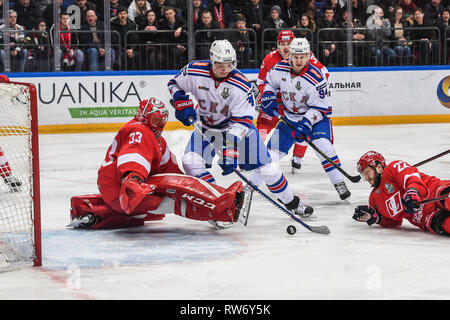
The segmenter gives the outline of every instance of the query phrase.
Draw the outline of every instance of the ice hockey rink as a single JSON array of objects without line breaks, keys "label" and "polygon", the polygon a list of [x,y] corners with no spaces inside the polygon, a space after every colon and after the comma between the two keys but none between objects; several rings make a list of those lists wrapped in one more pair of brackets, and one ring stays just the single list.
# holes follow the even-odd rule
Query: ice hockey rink
[{"label": "ice hockey rink", "polygon": [[[355,206],[367,203],[370,187],[366,182],[346,182],[352,193],[350,201],[341,201],[324,172],[312,149],[308,149],[301,172],[291,174],[290,155],[280,163],[292,189],[306,202],[312,205],[318,214],[317,221],[304,221],[312,225],[327,225],[331,231],[330,235],[315,234],[306,229],[255,193],[247,227],[239,224],[228,230],[214,230],[208,223],[190,220],[169,214],[161,221],[148,223],[142,227],[114,230],[75,230],[68,228],[70,199],[74,195],[97,193],[96,174],[115,133],[102,133],[40,135],[40,160],[43,266],[0,273],[0,299],[135,299],[170,300],[179,299],[200,300],[231,299],[235,300],[382,299],[450,299],[450,238],[424,232],[405,221],[401,228],[392,230],[357,222],[351,219]],[[363,126],[338,126],[334,128],[335,144],[343,169],[353,176],[357,174],[355,165],[360,156],[368,150],[375,150],[383,154],[388,162],[401,159],[414,164],[450,148],[450,124],[422,124]],[[448,155],[419,167],[422,172],[450,180],[450,156]],[[183,153],[190,130],[164,131],[169,145],[179,160]],[[219,167],[215,165],[212,171],[220,185],[228,186],[239,178],[235,175],[221,177]],[[286,233],[287,225],[297,226],[297,233],[291,236]]]}]

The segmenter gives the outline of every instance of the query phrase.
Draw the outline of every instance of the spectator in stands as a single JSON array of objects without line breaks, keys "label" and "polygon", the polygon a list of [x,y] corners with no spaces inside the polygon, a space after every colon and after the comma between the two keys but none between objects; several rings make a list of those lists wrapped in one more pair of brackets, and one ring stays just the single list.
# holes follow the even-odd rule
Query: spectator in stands
[{"label": "spectator in stands", "polygon": [[168,6],[166,2],[166,0],[156,0],[151,4],[152,8],[155,12],[157,16],[157,20],[160,24],[165,19],[165,15],[164,10],[165,12],[165,7]]},{"label": "spectator in stands", "polygon": [[441,16],[442,12],[444,8],[441,4],[441,0],[431,0],[431,2],[429,2],[423,7],[424,15],[424,19],[426,19],[430,21],[433,25],[437,25],[438,20]]},{"label": "spectator in stands", "polygon": [[[201,0],[193,0],[192,5],[193,3],[193,22],[194,26],[195,24],[201,17],[202,13],[205,9]],[[184,15],[184,19],[187,20],[187,10]]]},{"label": "spectator in stands", "polygon": [[161,35],[155,31],[160,30],[159,22],[157,20],[156,12],[153,10],[148,10],[145,16],[146,18],[146,24],[137,29],[142,30],[148,31],[140,34],[141,43],[145,45],[145,50],[141,53],[142,63],[142,67],[146,69],[156,69],[160,68],[161,64],[160,54],[161,50],[159,44],[161,41]]},{"label": "spectator in stands", "polygon": [[135,23],[136,24],[138,28],[146,23],[146,19],[145,16],[146,12],[150,10],[151,6],[149,2],[145,0],[133,0],[129,6],[128,9],[128,19]]},{"label": "spectator in stands", "polygon": [[[112,20],[111,25],[111,30],[116,31],[120,36],[120,43],[118,43],[119,48],[117,54],[119,59],[117,59],[120,64],[120,69],[124,69],[131,70],[135,69],[140,70],[139,61],[140,63],[139,46],[140,40],[137,33],[130,33],[126,36],[127,32],[137,30],[137,27],[135,23],[128,19],[128,13],[126,7],[119,7],[116,18]],[[115,44],[118,40],[113,36]]]},{"label": "spectator in stands", "polygon": [[[384,19],[388,19],[390,22],[393,17],[394,19],[394,9],[397,5],[398,0],[376,0],[374,4],[383,9],[384,15]],[[366,1],[366,5],[369,9],[369,7]]]},{"label": "spectator in stands", "polygon": [[439,56],[439,40],[436,40],[437,38],[430,22],[424,19],[424,13],[421,8],[417,8],[414,13],[414,22],[412,26],[413,28],[410,33],[410,37],[414,44],[416,54],[418,57],[418,61],[420,65],[433,64],[438,62]]},{"label": "spectator in stands", "polygon": [[302,14],[306,14],[313,23],[316,24],[316,19],[317,19],[316,15],[317,13],[317,9],[314,3],[315,3],[315,0],[307,0],[300,3],[302,3],[302,4],[300,8],[302,13]]},{"label": "spectator in stands", "polygon": [[[85,16],[85,20],[81,27],[81,30],[90,32],[83,32],[79,34],[80,42],[84,47],[85,52],[87,56],[89,70],[94,71],[98,71],[100,63],[104,63],[106,55],[104,39],[104,23],[101,21],[99,21],[95,11],[93,10],[88,10]],[[111,48],[111,64],[114,65],[115,55],[115,51]]]},{"label": "spectator in stands", "polygon": [[232,33],[230,38],[236,52],[238,63],[237,68],[249,68],[253,66],[250,61],[252,58],[253,51],[250,45],[250,39],[249,32],[241,29],[246,29],[246,17],[242,14],[237,14],[234,29],[241,30],[241,31]]},{"label": "spectator in stands", "polygon": [[89,1],[85,0],[75,0],[74,3],[74,4],[80,8],[81,18],[81,25],[85,23],[86,19],[86,14],[88,10],[93,10],[95,13],[97,10],[97,8],[95,4]]},{"label": "spectator in stands", "polygon": [[165,17],[163,21],[160,25],[162,30],[167,30],[174,31],[168,34],[164,34],[164,39],[168,46],[161,48],[165,50],[161,54],[166,58],[167,64],[167,69],[179,69],[185,64],[187,56],[187,46],[186,48],[187,38],[184,31],[188,30],[185,21],[181,16],[176,16],[175,9],[172,7],[165,7]]},{"label": "spectator in stands", "polygon": [[35,25],[36,25],[36,21],[42,17],[39,7],[34,1],[28,0],[19,0],[14,4],[14,9],[17,13],[17,23],[23,26],[25,30],[32,30]]},{"label": "spectator in stands", "polygon": [[[347,42],[342,50],[343,54],[343,61],[347,61],[347,56],[348,51],[347,47],[352,44],[352,57],[354,66],[361,66],[367,64],[367,46],[366,44],[367,30],[364,26],[359,19],[353,19],[351,14],[350,14],[345,10],[343,10],[343,21],[339,27],[344,29],[348,27],[352,28],[350,40],[351,40],[351,44]],[[340,41],[347,41],[347,30],[343,30],[338,33]]]},{"label": "spectator in stands", "polygon": [[[26,63],[28,58],[28,50],[24,46],[25,38],[24,27],[18,24],[17,23],[17,13],[13,10],[9,10],[8,14],[9,22],[9,29],[20,31],[16,32],[10,33],[10,52],[11,70],[18,72],[25,72]],[[5,62],[6,54],[3,46],[0,50],[0,71],[5,72]],[[3,43],[3,39],[4,33],[0,31],[0,43]],[[0,30],[4,30],[6,26],[4,24],[0,26]]]},{"label": "spectator in stands", "polygon": [[405,19],[403,12],[403,8],[397,5],[394,10],[394,17],[390,20],[391,26],[394,29],[390,37],[390,40],[394,40],[392,46],[400,60],[402,65],[405,64],[413,64],[413,58],[411,50],[408,43],[409,39],[409,30],[405,29],[410,27],[411,25],[409,21]]},{"label": "spectator in stands", "polygon": [[303,30],[295,31],[296,37],[301,37],[305,38],[311,43],[313,40],[313,34],[314,34],[316,30],[316,26],[314,21],[312,20],[308,14],[304,13],[305,14],[302,14],[298,22],[297,27],[298,28],[306,29],[307,30]]},{"label": "spectator in stands", "polygon": [[[45,8],[44,12],[43,13],[43,18],[45,19],[47,26],[53,26],[54,22],[53,17],[53,2],[50,2]],[[59,6],[58,11],[58,15],[65,11],[63,5],[63,0],[58,0]]]},{"label": "spectator in stands", "polygon": [[0,0],[0,25],[4,24],[3,13],[3,0]]},{"label": "spectator in stands", "polygon": [[400,1],[399,5],[403,8],[405,17],[410,23],[412,25],[414,21],[413,17],[414,15],[414,11],[418,8],[414,2],[412,1],[414,0],[400,0]]},{"label": "spectator in stands", "polygon": [[251,28],[254,29],[257,34],[261,35],[261,33],[264,28],[264,9],[262,5],[260,4],[260,0],[249,0],[249,2],[243,7],[242,11],[246,18],[247,22],[247,28]]},{"label": "spectator in stands", "polygon": [[216,32],[210,31],[198,31],[199,30],[203,30],[220,29],[220,25],[217,21],[213,20],[212,13],[207,10],[203,10],[201,17],[194,26],[194,30],[197,31],[195,37],[196,49],[196,59],[198,60],[209,59],[209,50],[211,45],[215,40],[224,39],[223,33]]},{"label": "spectator in stands", "polygon": [[61,57],[62,67],[63,70],[70,70],[75,69],[75,71],[81,71],[83,66],[84,60],[84,55],[83,51],[78,48],[79,42],[78,36],[76,32],[66,32],[69,31],[76,31],[69,27],[69,20],[70,18],[68,13],[63,10],[60,14],[60,22],[58,26],[60,33],[60,47],[55,49],[54,44],[54,31],[53,31],[56,26],[52,25],[49,32],[52,46],[54,51],[59,51],[60,57]]},{"label": "spectator in stands", "polygon": [[281,12],[281,8],[277,5],[273,6],[272,5],[270,17],[264,21],[264,29],[277,29],[271,31],[267,30],[265,33],[264,41],[271,44],[270,52],[276,50],[276,46],[277,36],[280,30],[288,27],[286,23],[280,18]]},{"label": "spectator in stands", "polygon": [[368,18],[366,22],[367,34],[367,40],[373,41],[370,45],[369,50],[372,57],[374,57],[376,65],[393,65],[396,60],[396,53],[393,49],[389,47],[388,41],[391,35],[391,27],[389,19],[384,19],[384,12],[382,8],[377,6],[373,6],[375,7],[374,13]]},{"label": "spectator in stands", "polygon": [[32,29],[36,32],[29,33],[26,37],[26,42],[29,46],[29,58],[32,57],[29,60],[33,61],[34,65],[34,71],[43,72],[51,71],[51,67],[52,65],[50,59],[51,58],[50,41],[45,20],[43,18],[36,20],[36,26]]},{"label": "spectator in stands", "polygon": [[342,23],[342,13],[343,7],[340,2],[339,0],[327,0],[325,6],[325,8],[330,8],[334,9],[334,19],[338,24]]},{"label": "spectator in stands", "polygon": [[[110,19],[116,18],[118,9],[121,5],[119,0],[110,0]],[[103,16],[103,13],[102,15],[99,16]]]},{"label": "spectator in stands", "polygon": [[[367,7],[362,0],[351,0],[352,4],[352,8],[351,9],[353,20],[353,24],[356,25],[355,23],[355,19],[363,26],[364,26],[366,22],[366,18],[367,14],[366,13]],[[342,10],[342,12],[346,12],[347,10],[347,5],[345,5]]]},{"label": "spectator in stands", "polygon": [[333,7],[327,7],[327,5],[324,9],[324,16],[319,20],[318,24],[318,28],[319,52],[318,56],[320,61],[327,67],[331,66],[335,66],[339,64],[340,56],[338,46],[335,42],[337,41],[337,31],[327,30],[321,31],[321,29],[328,28],[338,28],[338,24],[335,19],[335,11]]},{"label": "spectator in stands", "polygon": [[[437,23],[437,27],[439,28],[441,37],[441,44],[443,49],[443,53],[442,64],[449,64],[450,54],[450,30],[449,26],[450,26],[449,22],[450,14],[450,9],[444,9],[441,14],[441,18],[439,19]],[[447,43],[447,50],[445,53],[445,43]]]},{"label": "spectator in stands", "polygon": [[300,10],[297,4],[297,3],[292,0],[283,0],[281,6],[281,19],[286,22],[287,26],[290,28],[295,28],[299,19],[300,15]]},{"label": "spectator in stands", "polygon": [[213,16],[213,19],[219,23],[220,27],[220,29],[232,28],[234,23],[233,18],[233,14],[231,6],[226,2],[224,2],[221,0],[211,0],[206,7],[208,11],[212,12]]}]

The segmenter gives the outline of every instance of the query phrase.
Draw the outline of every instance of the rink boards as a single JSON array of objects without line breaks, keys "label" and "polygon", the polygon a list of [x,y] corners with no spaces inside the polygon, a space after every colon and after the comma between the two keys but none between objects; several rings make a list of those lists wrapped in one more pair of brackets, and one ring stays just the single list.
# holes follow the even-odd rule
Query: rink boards
[{"label": "rink boards", "polygon": [[[37,89],[40,133],[90,132],[115,131],[133,116],[140,100],[150,97],[156,97],[168,103],[170,98],[167,88],[167,82],[177,73],[173,71],[130,71],[128,72],[86,72],[16,73],[8,75],[13,81],[30,82],[35,84]],[[335,125],[389,124],[450,122],[450,66],[402,67],[369,68],[330,68],[329,91],[329,101],[333,109],[332,118]],[[183,127],[171,113],[167,129],[178,129]],[[256,81],[258,70],[242,70],[249,80]]]}]

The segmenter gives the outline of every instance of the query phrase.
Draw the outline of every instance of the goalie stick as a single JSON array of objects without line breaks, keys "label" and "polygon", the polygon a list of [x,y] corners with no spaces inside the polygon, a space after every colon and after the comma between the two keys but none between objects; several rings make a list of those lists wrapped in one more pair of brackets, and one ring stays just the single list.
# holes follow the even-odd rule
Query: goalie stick
[{"label": "goalie stick", "polygon": [[[247,179],[242,173],[237,170],[233,171],[246,183],[254,190],[258,192],[264,198],[270,202],[275,206],[294,220],[310,231],[315,233],[326,234],[330,234],[330,229],[326,226],[311,226],[307,224],[284,208],[275,201]],[[195,131],[197,131],[203,138],[207,142],[214,147],[216,152],[220,156],[222,155],[221,151],[216,149],[215,147],[204,134],[201,129],[197,126],[192,117],[190,117],[189,120]],[[174,107],[174,101],[172,98],[169,103]]]},{"label": "goalie stick", "polygon": [[[351,176],[338,165],[324,153],[313,143],[307,139],[303,140],[310,146],[324,158],[331,164],[349,180],[354,183],[358,183],[361,179],[360,175],[355,176]],[[297,129],[286,120],[276,111],[274,111],[274,113],[280,120],[282,122],[290,128],[291,130],[296,131]]]}]

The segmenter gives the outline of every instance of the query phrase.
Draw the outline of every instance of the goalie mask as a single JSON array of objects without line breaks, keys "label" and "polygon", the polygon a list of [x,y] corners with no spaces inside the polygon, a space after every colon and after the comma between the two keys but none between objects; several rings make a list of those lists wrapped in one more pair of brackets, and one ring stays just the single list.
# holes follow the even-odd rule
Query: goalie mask
[{"label": "goalie mask", "polygon": [[[221,77],[226,77],[230,72],[236,68],[237,64],[236,54],[235,50],[231,44],[228,40],[217,40],[212,43],[210,50],[210,59],[213,69],[214,75]],[[222,71],[222,66],[224,68]]]},{"label": "goalie mask", "polygon": [[139,109],[136,114],[135,117],[136,120],[145,124],[153,131],[156,137],[160,136],[163,130],[165,125],[168,121],[169,113],[164,103],[156,98],[148,98],[150,99],[140,101]]}]

